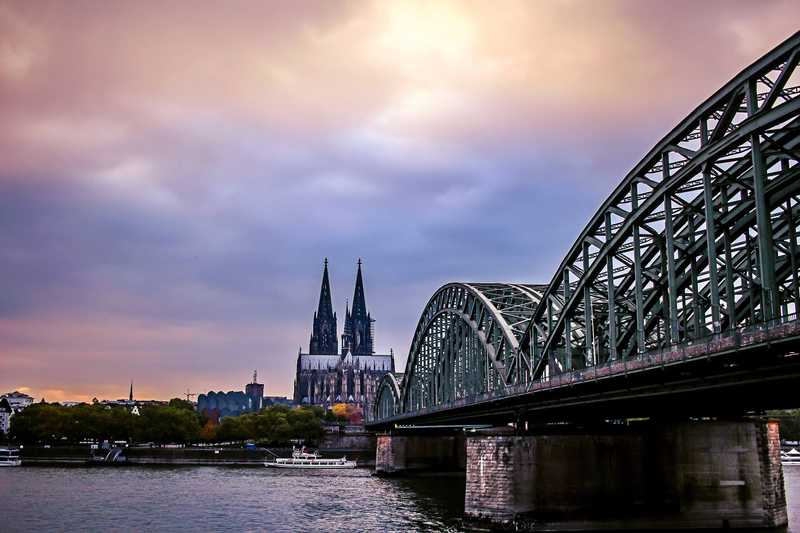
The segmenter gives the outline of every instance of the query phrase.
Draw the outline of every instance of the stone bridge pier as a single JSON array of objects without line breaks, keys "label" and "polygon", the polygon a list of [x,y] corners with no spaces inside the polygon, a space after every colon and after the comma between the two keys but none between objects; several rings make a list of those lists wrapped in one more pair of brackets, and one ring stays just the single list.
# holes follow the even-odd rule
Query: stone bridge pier
[{"label": "stone bridge pier", "polygon": [[466,473],[465,518],[477,524],[520,530],[556,529],[662,529],[740,527],[745,528],[768,528],[786,525],[787,517],[780,453],[778,422],[758,419],[725,421],[646,423],[630,427],[609,426],[596,431],[568,431],[529,435],[516,435],[506,427],[469,434],[466,439]]},{"label": "stone bridge pier", "polygon": [[464,471],[466,467],[466,452],[465,437],[463,431],[446,429],[436,430],[413,429],[415,430],[394,430],[378,435],[376,450],[376,474],[384,476],[401,475],[427,471]]}]

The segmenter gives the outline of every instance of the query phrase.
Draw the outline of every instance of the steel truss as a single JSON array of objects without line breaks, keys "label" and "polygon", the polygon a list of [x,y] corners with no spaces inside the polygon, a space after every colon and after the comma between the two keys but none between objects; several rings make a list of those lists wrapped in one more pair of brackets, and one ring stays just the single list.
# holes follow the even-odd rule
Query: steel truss
[{"label": "steel truss", "polygon": [[[396,412],[406,412],[443,404],[498,389],[504,389],[509,382],[518,382],[521,377],[530,373],[531,369],[521,366],[519,339],[523,336],[534,310],[539,303],[543,287],[534,285],[450,283],[440,288],[432,297],[426,306],[415,332],[403,380],[403,385],[394,404]],[[390,410],[393,377],[386,376],[381,384],[376,405],[376,417],[383,410]]]},{"label": "steel truss", "polygon": [[529,357],[530,380],[542,380],[559,373],[638,355],[733,329],[794,315],[800,307],[798,288],[797,245],[800,121],[800,73],[797,69],[800,46],[800,34],[796,34],[773,51],[743,71],[679,124],[629,173],[584,229],[544,292],[543,303],[536,311],[523,339],[523,357]]},{"label": "steel truss", "polygon": [[400,403],[400,387],[393,373],[388,373],[382,379],[379,384],[376,396],[375,409],[373,414],[376,419],[385,419],[395,415],[399,412],[397,410]]},{"label": "steel truss", "polygon": [[800,308],[800,275],[797,237],[800,214],[800,31],[735,77],[682,121],[641,160],[606,200],[577,239],[548,285],[450,284],[439,289],[426,306],[415,333],[403,381],[396,394],[393,413],[409,413],[498,390],[531,386],[563,373],[636,358],[681,344],[698,343],[709,337],[760,324],[795,319]]}]

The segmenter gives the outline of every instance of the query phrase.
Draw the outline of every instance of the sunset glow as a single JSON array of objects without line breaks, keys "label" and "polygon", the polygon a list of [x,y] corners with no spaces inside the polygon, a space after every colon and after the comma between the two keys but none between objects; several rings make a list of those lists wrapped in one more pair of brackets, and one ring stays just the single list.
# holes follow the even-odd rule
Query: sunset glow
[{"label": "sunset glow", "polygon": [[29,2],[0,0],[0,273],[5,291],[0,299],[0,393],[16,389],[50,401],[126,397],[131,379],[140,398],[171,398],[187,391],[239,390],[257,368],[269,395],[290,395],[298,346],[307,346],[324,256],[329,258],[334,306],[340,315],[352,290],[357,258],[363,257],[367,303],[375,319],[376,350],[394,349],[401,370],[420,311],[438,286],[451,280],[544,283],[598,205],[644,153],[692,109],[751,62],[798,29],[800,3],[793,1],[739,2],[561,1],[445,2],[272,2],[168,3]]}]

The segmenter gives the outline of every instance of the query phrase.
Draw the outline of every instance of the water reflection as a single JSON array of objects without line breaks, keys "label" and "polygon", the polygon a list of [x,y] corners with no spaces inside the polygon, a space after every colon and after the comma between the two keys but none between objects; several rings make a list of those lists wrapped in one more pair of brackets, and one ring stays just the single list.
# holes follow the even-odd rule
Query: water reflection
[{"label": "water reflection", "polygon": [[76,468],[25,467],[0,469],[0,531],[84,531],[89,527],[94,530],[126,530],[170,531],[185,530],[303,531],[458,530],[463,506],[463,479],[436,476],[409,480],[390,480],[373,477],[367,468],[348,471],[295,471],[258,468],[206,467],[161,468],[122,467],[118,468]]},{"label": "water reflection", "polygon": [[[258,468],[208,467],[160,467],[83,468],[24,467],[0,469],[0,531],[59,531],[107,530],[126,531],[231,530],[258,531],[460,531],[463,510],[464,474],[431,475],[422,477],[386,479],[374,477],[369,469],[346,471],[287,471]],[[800,533],[800,465],[784,469],[790,525],[789,530]]]}]

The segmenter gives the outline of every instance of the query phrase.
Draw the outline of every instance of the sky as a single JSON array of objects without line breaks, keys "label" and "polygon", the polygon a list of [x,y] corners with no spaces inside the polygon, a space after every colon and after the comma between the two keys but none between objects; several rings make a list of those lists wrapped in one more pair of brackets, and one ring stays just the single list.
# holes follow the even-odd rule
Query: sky
[{"label": "sky", "polygon": [[800,2],[791,1],[412,1],[126,2],[0,1],[0,393],[17,389],[48,401],[125,397],[133,380],[136,397],[164,399],[212,390],[242,390],[255,368],[269,395],[291,395],[298,348],[307,349],[325,256],[329,258],[333,298],[342,328],[346,298],[352,298],[357,259],[363,258],[367,306],[375,319],[376,351],[394,350],[398,369],[404,368],[411,337],[425,303],[439,286],[452,281],[546,283],[580,231],[611,190],[660,138],[729,79],[798,29]]}]

